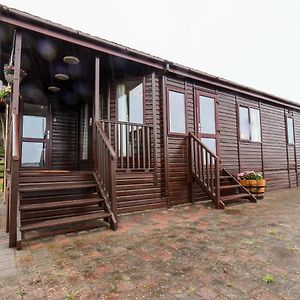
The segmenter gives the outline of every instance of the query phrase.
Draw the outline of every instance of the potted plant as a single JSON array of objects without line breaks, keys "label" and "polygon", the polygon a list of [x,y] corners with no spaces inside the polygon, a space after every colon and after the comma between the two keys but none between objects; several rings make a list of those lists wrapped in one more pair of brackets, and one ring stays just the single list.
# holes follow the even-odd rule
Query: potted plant
[{"label": "potted plant", "polygon": [[[14,79],[15,66],[11,65],[4,65],[4,76],[6,80],[9,84],[12,84]],[[20,81],[26,76],[26,72],[22,69],[20,69]]]},{"label": "potted plant", "polygon": [[9,85],[4,85],[0,87],[0,102],[7,104],[11,103],[10,102],[11,88],[11,86]]},{"label": "potted plant", "polygon": [[246,172],[238,174],[237,179],[238,177],[239,182],[245,187],[253,194],[258,198],[263,198],[264,196],[265,189],[266,185],[266,181],[263,176],[262,174],[254,172],[255,171],[246,171]]}]

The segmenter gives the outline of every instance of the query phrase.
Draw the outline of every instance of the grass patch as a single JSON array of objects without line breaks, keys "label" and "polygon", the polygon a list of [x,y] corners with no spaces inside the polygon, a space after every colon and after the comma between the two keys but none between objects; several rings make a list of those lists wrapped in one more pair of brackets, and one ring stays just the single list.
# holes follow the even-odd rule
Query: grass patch
[{"label": "grass patch", "polygon": [[265,276],[264,274],[263,281],[268,284],[275,283],[275,281],[276,281],[274,276],[270,274],[266,274]]},{"label": "grass patch", "polygon": [[79,291],[72,291],[70,292],[66,295],[64,299],[67,300],[75,300],[77,297],[78,299]]},{"label": "grass patch", "polygon": [[300,247],[294,246],[290,246],[286,248],[289,249],[287,250],[298,253],[299,251],[300,253]]}]

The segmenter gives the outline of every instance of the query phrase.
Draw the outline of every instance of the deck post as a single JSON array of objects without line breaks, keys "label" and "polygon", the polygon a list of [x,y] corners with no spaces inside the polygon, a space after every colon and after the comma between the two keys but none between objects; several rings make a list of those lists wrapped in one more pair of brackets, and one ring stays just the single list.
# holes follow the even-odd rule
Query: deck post
[{"label": "deck post", "polygon": [[93,138],[93,155],[95,166],[95,168],[96,172],[100,172],[100,170],[96,170],[96,164],[100,157],[96,157],[97,153],[97,147],[96,143],[97,139],[96,133],[97,131],[95,126],[96,122],[100,120],[100,58],[96,56],[95,59],[95,70],[94,77],[95,75],[94,94],[94,106],[93,111],[94,109],[93,117],[94,115]]},{"label": "deck post", "polygon": [[10,195],[9,200],[9,247],[15,247],[17,244],[17,219],[18,213],[19,191],[19,165],[20,161],[19,144],[20,143],[19,136],[19,99],[20,77],[21,61],[22,39],[22,34],[17,30],[15,40],[14,63],[15,70],[14,71],[14,78],[12,90],[12,103],[11,107],[12,119],[12,137],[11,141],[12,149],[11,170],[10,187],[9,191]]}]

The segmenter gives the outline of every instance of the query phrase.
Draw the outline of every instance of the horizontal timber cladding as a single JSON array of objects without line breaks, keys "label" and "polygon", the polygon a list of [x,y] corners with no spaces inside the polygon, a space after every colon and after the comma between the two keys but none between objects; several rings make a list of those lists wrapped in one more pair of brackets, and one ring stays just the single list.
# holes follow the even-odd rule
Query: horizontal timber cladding
[{"label": "horizontal timber cladding", "polygon": [[75,107],[53,103],[53,117],[52,140],[52,169],[59,169],[72,170],[77,168],[77,153],[78,149],[77,140],[77,133],[78,111],[77,107]]},{"label": "horizontal timber cladding", "polygon": [[285,113],[284,108],[265,103],[261,103],[261,116],[262,122],[263,144],[264,173],[268,183],[267,182],[268,189],[283,188],[289,187],[289,176],[287,154],[286,126],[285,121]]},{"label": "horizontal timber cladding", "polygon": [[[167,200],[165,196],[164,163],[164,156],[163,145],[164,141],[163,136],[163,118],[162,95],[161,78],[153,75],[149,75],[144,78],[144,102],[145,124],[156,126],[156,134],[153,141],[152,149],[156,151],[156,170],[149,172],[143,172],[129,173],[117,172],[117,202],[118,212],[121,213],[157,208],[166,207],[168,206]],[[113,121],[117,119],[116,94],[116,85],[114,84],[110,86],[110,117]],[[156,143],[156,149],[153,148]]]},{"label": "horizontal timber cladding", "polygon": [[240,169],[240,165],[238,151],[239,151],[238,138],[238,134],[237,125],[238,119],[236,109],[236,102],[235,95],[231,93],[220,92],[218,93],[219,107],[219,118],[220,140],[220,151],[221,165],[225,168],[230,172],[234,174],[238,173]]},{"label": "horizontal timber cladding", "polygon": [[[187,135],[167,134],[166,141],[167,145],[166,149],[167,153],[167,157],[166,168],[168,168],[168,176],[167,180],[168,188],[168,199],[170,206],[175,205],[188,203],[191,201],[188,180],[189,180],[188,167],[188,158]],[[194,86],[183,81],[167,78],[166,77],[165,87],[167,92],[168,90],[172,90],[185,93],[185,97],[186,121],[187,131],[195,132],[194,90]],[[193,200],[196,201],[206,200],[207,198],[200,187],[194,184],[195,189],[193,189]],[[168,105],[166,103],[166,109],[168,109]],[[165,123],[169,123],[167,119]],[[165,97],[168,97],[167,93]]]},{"label": "horizontal timber cladding", "polygon": [[119,213],[124,213],[163,207],[167,207],[166,197],[163,197],[161,186],[154,184],[154,173],[141,173],[127,173],[117,172],[117,208]]},{"label": "horizontal timber cladding", "polygon": [[[286,128],[286,109],[278,105],[272,104],[252,98],[244,97],[228,90],[215,90],[205,85],[188,83],[183,80],[165,77],[156,75],[154,90],[151,76],[146,76],[144,80],[145,110],[145,123],[150,125],[153,119],[156,125],[157,161],[157,180],[155,184],[153,173],[137,173],[133,174],[123,173],[118,173],[117,195],[118,199],[118,208],[120,212],[126,212],[188,203],[191,201],[189,187],[187,135],[169,134],[166,128],[166,136],[164,140],[164,125],[168,124],[167,116],[164,116],[163,104],[167,110],[167,99],[164,105],[163,93],[166,98],[168,89],[185,93],[185,103],[187,123],[187,131],[194,133],[197,125],[195,106],[195,93],[197,89],[218,95],[218,113],[220,136],[220,152],[221,166],[235,175],[241,171],[253,170],[265,174],[268,189],[284,188],[297,186],[298,178],[297,170],[299,170],[300,163],[296,156],[300,151],[300,113],[296,111],[290,112],[295,121],[295,133],[296,145],[287,145]],[[240,141],[239,130],[238,109],[239,105],[260,109],[261,119],[262,142]],[[113,120],[117,115],[115,86],[110,86],[110,116]],[[208,200],[207,196],[199,186],[193,183],[193,201]],[[152,99],[155,91],[156,104],[154,113]],[[123,185],[122,181],[127,182],[129,186]],[[167,200],[165,196],[167,191]]]}]

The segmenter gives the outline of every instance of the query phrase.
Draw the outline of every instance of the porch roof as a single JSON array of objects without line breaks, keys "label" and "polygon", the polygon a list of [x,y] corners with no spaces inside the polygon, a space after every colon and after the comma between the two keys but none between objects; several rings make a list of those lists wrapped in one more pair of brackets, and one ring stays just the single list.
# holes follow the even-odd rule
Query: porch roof
[{"label": "porch roof", "polygon": [[247,86],[228,80],[191,68],[170,61],[153,55],[100,38],[53,22],[0,4],[0,21],[22,28],[57,38],[66,40],[72,43],[109,54],[147,65],[166,72],[185,77],[186,78],[201,81],[218,87],[227,89],[274,103],[300,110],[300,104]]}]

